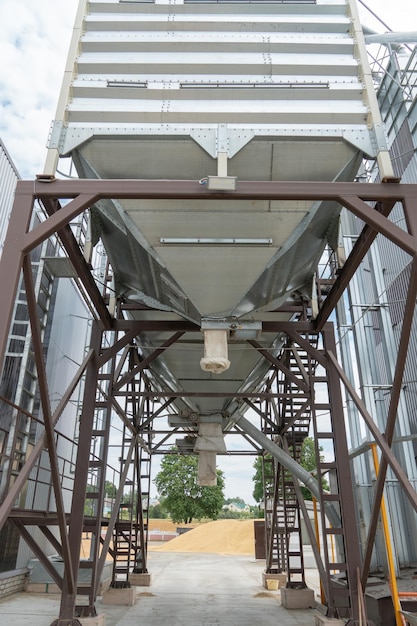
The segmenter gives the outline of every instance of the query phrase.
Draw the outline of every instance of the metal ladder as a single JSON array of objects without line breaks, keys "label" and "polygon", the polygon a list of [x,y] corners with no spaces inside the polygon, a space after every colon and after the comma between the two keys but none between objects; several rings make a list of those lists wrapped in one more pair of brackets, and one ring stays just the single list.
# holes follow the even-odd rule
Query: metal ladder
[{"label": "metal ladder", "polygon": [[[116,587],[130,586],[129,578],[132,573],[147,573],[147,553],[151,472],[151,455],[153,402],[147,397],[138,400],[137,392],[150,390],[150,384],[145,372],[141,371],[140,375],[135,377],[129,382],[128,389],[132,392],[126,396],[125,405],[125,412],[135,432],[139,433],[139,445],[135,446],[134,454],[129,467],[125,486],[130,488],[130,500],[121,505],[114,530],[113,549],[113,574],[111,586]],[[132,433],[125,423],[123,429],[120,463],[120,473],[122,474],[125,468],[127,450],[131,443]],[[133,369],[142,360],[135,345],[131,345],[129,350],[128,363],[129,369]]]},{"label": "metal ladder", "polygon": [[[301,532],[301,517],[293,481],[291,474],[275,460],[265,456],[263,461],[267,552],[266,573],[287,572],[288,586],[296,587],[305,586],[303,547]],[[263,430],[283,446],[285,446],[296,461],[300,461],[302,443],[309,433],[311,415],[310,402],[306,402],[306,387],[310,385],[310,371],[313,364],[308,354],[304,349],[295,347],[292,341],[288,340],[281,355],[281,361],[286,369],[280,374],[276,373],[270,378],[269,389],[275,383],[280,395],[277,404],[270,403]],[[289,376],[284,371],[291,372]],[[274,432],[272,424],[276,425]]]},{"label": "metal ladder", "polygon": [[86,500],[84,528],[91,532],[90,554],[88,559],[80,561],[78,568],[91,571],[90,584],[82,586],[78,585],[77,590],[78,595],[90,597],[88,608],[83,606],[76,607],[81,616],[88,615],[93,611],[99,583],[97,579],[97,568],[102,540],[103,512],[105,493],[105,486],[112,407],[111,396],[111,387],[113,382],[115,359],[111,359],[110,364],[97,374],[97,385],[94,406],[94,420],[91,438],[88,468],[89,476]]}]

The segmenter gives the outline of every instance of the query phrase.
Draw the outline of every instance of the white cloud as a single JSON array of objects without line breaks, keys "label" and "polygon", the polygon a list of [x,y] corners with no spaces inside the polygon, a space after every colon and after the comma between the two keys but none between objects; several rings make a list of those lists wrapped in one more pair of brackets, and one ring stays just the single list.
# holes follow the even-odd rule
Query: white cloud
[{"label": "white cloud", "polygon": [[46,143],[51,122],[54,117],[78,0],[63,0],[53,3],[49,0],[39,0],[35,4],[30,0],[3,0],[0,4],[0,55],[2,62],[0,69],[0,135],[23,178],[34,178],[36,174],[41,172],[46,154]]}]

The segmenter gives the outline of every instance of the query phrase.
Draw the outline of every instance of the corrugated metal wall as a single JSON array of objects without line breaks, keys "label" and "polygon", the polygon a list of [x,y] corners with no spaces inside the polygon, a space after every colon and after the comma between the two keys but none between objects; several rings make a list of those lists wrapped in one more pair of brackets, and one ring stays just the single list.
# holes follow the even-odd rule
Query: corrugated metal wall
[{"label": "corrugated metal wall", "polygon": [[0,225],[0,258],[1,256],[3,247],[8,225],[9,218],[13,202],[15,187],[19,177],[16,169],[3,143],[0,138]]},{"label": "corrugated metal wall", "polygon": [[[343,362],[350,358],[357,363],[357,382],[366,405],[383,433],[388,411],[390,387],[395,366],[410,275],[410,257],[380,235],[348,289],[350,313],[347,317],[353,324],[348,330],[340,325],[340,332]],[[415,53],[408,62],[394,53],[381,84],[378,95],[382,115],[387,131],[395,174],[405,182],[417,183],[417,130],[416,117],[417,103],[415,85],[416,77],[400,68],[415,68]],[[410,346],[404,379],[404,385],[398,415],[395,437],[404,439],[394,445],[395,452],[415,487],[417,475],[415,460],[417,448],[414,442],[417,430],[417,324],[414,323],[410,338]],[[417,557],[417,519],[392,473],[388,472],[386,483],[386,499],[389,505],[391,527],[398,567],[410,565]],[[367,452],[352,459],[354,470],[359,522],[364,538],[372,504],[375,474]],[[353,407],[348,404],[352,449],[358,449],[369,439]],[[351,246],[363,225],[352,216],[344,215],[345,245]],[[385,567],[385,550],[383,540],[380,536],[371,566],[376,569]],[[400,227],[406,228],[402,207],[396,205],[389,218]],[[350,342],[342,336],[349,332]],[[347,319],[345,314],[338,317],[341,321]]]},{"label": "corrugated metal wall", "polygon": [[[90,315],[74,283],[68,278],[59,279],[48,270],[44,258],[61,254],[55,237],[51,239],[31,252],[31,259],[39,312],[43,313],[40,320],[44,333],[44,342],[47,358],[46,367],[52,407],[56,406],[84,356],[85,345],[88,341]],[[0,395],[42,420],[42,414],[37,386],[36,372],[31,343],[27,305],[25,295],[21,290],[16,297],[13,321],[9,337],[4,369],[0,381]],[[13,440],[13,434],[16,428],[16,446],[23,455],[15,464],[18,471],[28,447],[35,444],[43,429],[35,422],[2,401],[0,407],[0,451],[2,455],[0,465],[0,492],[6,488],[7,465]],[[65,505],[69,511],[72,495],[74,433],[79,412],[75,399],[67,407],[57,427],[57,448],[61,470],[66,475],[63,479]],[[25,491],[19,506],[46,511],[56,509],[52,493],[48,454],[44,453],[32,472]],[[0,142],[0,242],[2,247],[6,237],[8,223],[13,204],[15,187],[20,177],[4,145]],[[5,528],[0,533],[0,571],[7,571],[16,567],[25,567],[32,554],[24,542],[19,540],[17,531]],[[55,552],[40,531],[32,531],[47,553]],[[36,225],[40,217],[35,213],[31,224]]]}]

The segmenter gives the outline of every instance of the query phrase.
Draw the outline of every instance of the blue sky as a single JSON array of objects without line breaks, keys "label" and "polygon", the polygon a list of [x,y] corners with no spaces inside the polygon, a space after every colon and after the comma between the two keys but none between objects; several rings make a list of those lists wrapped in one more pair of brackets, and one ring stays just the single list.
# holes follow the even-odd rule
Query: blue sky
[{"label": "blue sky", "polygon": [[[32,179],[43,170],[49,129],[55,113],[77,6],[78,0],[21,0],[1,0],[0,5],[0,88],[0,136],[22,177]],[[219,464],[226,474],[226,497],[240,496],[251,503],[253,457],[231,457],[221,459]],[[410,17],[415,15],[415,0],[369,0],[365,3],[384,20],[392,30],[410,30]],[[361,10],[367,16],[365,23],[376,30],[383,32],[385,28],[377,24],[370,14]],[[417,28],[414,22],[411,27]]]}]

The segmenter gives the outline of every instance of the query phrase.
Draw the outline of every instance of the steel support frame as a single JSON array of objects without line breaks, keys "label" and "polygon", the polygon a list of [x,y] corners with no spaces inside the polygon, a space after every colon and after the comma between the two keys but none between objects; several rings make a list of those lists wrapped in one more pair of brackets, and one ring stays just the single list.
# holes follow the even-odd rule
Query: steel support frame
[{"label": "steel support frame", "polygon": [[[275,363],[277,376],[270,376],[263,390],[265,394],[275,388],[276,393],[266,402],[262,412],[263,432],[299,462],[302,441],[309,433],[310,420],[316,444],[315,451],[320,500],[323,563],[316,538],[310,528],[302,494],[296,477],[283,466],[275,461],[275,474],[272,486],[273,505],[265,500],[266,516],[266,571],[273,573],[286,570],[288,578],[287,586],[298,588],[305,586],[302,545],[295,551],[289,547],[292,534],[298,540],[299,526],[296,522],[301,507],[311,541],[326,598],[328,617],[347,617],[353,620],[358,616],[358,597],[357,572],[360,562],[359,539],[355,515],[353,489],[351,479],[340,383],[331,358],[335,347],[334,331],[332,323],[326,323],[321,331],[306,331],[303,322],[291,322],[287,331],[288,337],[280,357],[281,364]],[[319,442],[324,439],[333,442],[333,461],[323,462]],[[324,493],[323,481],[329,468],[336,473],[336,481],[331,494]],[[328,507],[333,507],[340,524],[330,524]],[[338,559],[334,559],[331,554],[331,540],[338,542]],[[345,581],[341,586],[330,573],[335,571],[342,575]],[[290,513],[286,514],[288,490],[291,494]],[[295,353],[297,364],[292,366],[290,356]],[[330,413],[323,426],[322,412]],[[317,391],[317,384],[327,387],[321,393]],[[298,402],[295,384],[302,393]],[[287,485],[280,489],[279,483]],[[300,357],[304,349],[304,359]]]},{"label": "steel support frame", "polygon": [[[0,364],[4,360],[15,297],[20,277],[23,272],[31,313],[31,324],[43,410],[45,415],[45,434],[36,445],[0,506],[0,527],[9,518],[22,530],[29,519],[37,519],[41,528],[58,523],[61,536],[61,548],[65,563],[64,589],[59,626],[78,624],[74,611],[80,540],[84,524],[79,513],[85,494],[86,467],[81,455],[78,461],[72,509],[69,519],[61,504],[60,485],[55,471],[56,457],[53,430],[74,389],[85,372],[90,390],[96,386],[99,368],[108,360],[99,346],[98,335],[105,331],[123,332],[125,344],[141,331],[170,330],[173,344],[182,333],[197,330],[199,325],[185,321],[131,321],[113,319],[72,234],[68,222],[101,199],[192,199],[216,201],[249,199],[334,201],[339,203],[365,222],[365,227],[322,306],[316,321],[292,323],[263,322],[263,332],[285,332],[299,340],[303,332],[323,332],[327,342],[325,362],[332,380],[331,388],[339,395],[341,381],[352,396],[381,450],[382,458],[363,566],[356,551],[352,560],[362,567],[362,581],[366,583],[387,466],[391,466],[413,507],[417,512],[417,496],[391,450],[391,446],[417,290],[417,272],[413,272],[407,302],[395,376],[385,434],[380,432],[354,392],[337,362],[334,344],[328,333],[326,322],[358,266],[378,233],[387,237],[412,257],[414,271],[417,261],[417,185],[392,183],[339,183],[240,181],[235,192],[211,191],[194,181],[129,180],[105,181],[92,180],[48,181],[18,181],[8,233],[0,265],[0,283],[3,289],[0,304]],[[30,251],[54,233],[58,235],[77,273],[96,317],[93,345],[58,408],[52,413],[48,406],[48,392],[44,372],[41,340],[36,319],[28,258]],[[12,511],[13,506],[40,454],[44,448],[48,448],[58,512],[53,516],[31,516],[25,511]],[[401,202],[407,221],[408,233],[387,219],[395,202]],[[43,204],[47,216],[44,222],[29,231],[29,226],[35,200]],[[195,393],[143,391],[137,395],[164,398],[168,404],[175,397],[199,396]],[[273,399],[277,395],[269,392],[233,394],[240,398]],[[93,409],[86,398],[83,411],[85,427],[90,433]],[[341,415],[338,415],[338,438],[344,448],[345,433]],[[111,349],[114,355],[120,349],[117,341]],[[312,350],[308,339],[302,339],[307,349]],[[113,407],[117,408],[117,400],[113,398]],[[222,395],[212,391],[213,396]]]}]

